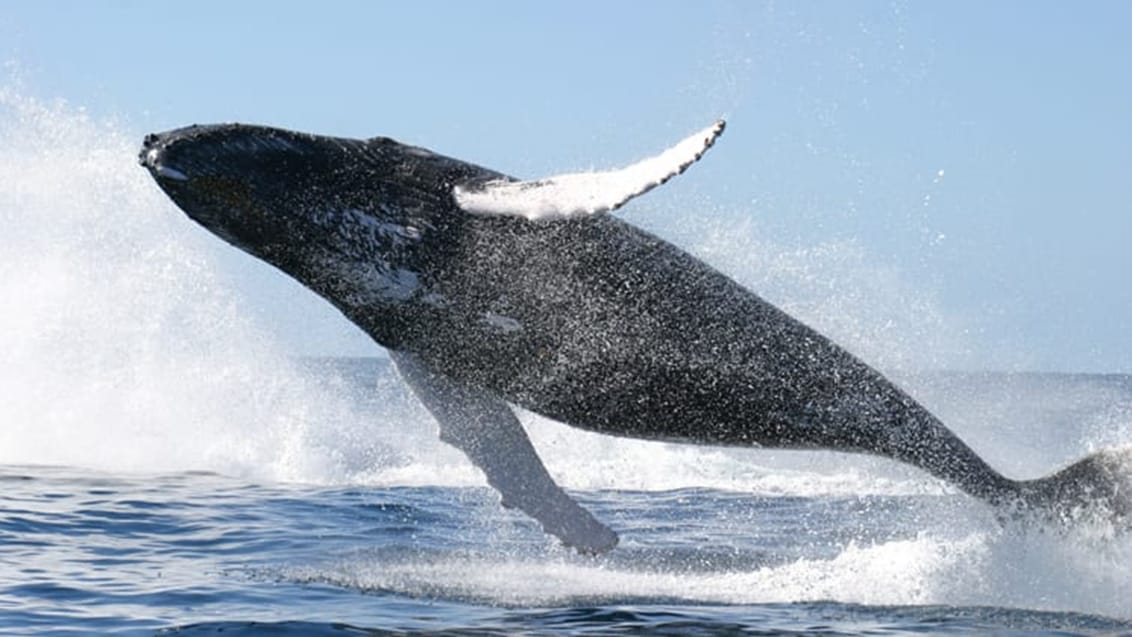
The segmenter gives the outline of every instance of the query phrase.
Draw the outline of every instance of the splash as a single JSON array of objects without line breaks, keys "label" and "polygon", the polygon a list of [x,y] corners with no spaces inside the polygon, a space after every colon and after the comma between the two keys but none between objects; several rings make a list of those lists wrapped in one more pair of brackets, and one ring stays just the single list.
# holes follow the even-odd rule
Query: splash
[{"label": "splash", "polygon": [[[737,604],[742,605],[832,601],[879,606],[937,606],[1020,608],[1048,611],[1071,611],[1130,618],[1127,602],[1128,573],[1122,567],[1132,555],[1132,542],[1103,543],[1041,534],[1019,534],[990,527],[979,516],[961,511],[948,522],[898,540],[851,540],[830,557],[805,557],[772,563],[751,563],[719,568],[689,567],[688,556],[674,560],[671,554],[638,549],[628,560],[592,561],[558,553],[524,557],[477,553],[409,558],[360,554],[327,564],[288,567],[281,577],[292,581],[319,582],[348,588],[516,607],[579,606],[624,603]],[[733,528],[732,549],[766,555],[755,547],[745,546],[750,536]]]},{"label": "splash", "polygon": [[[361,482],[376,484],[481,484],[483,478],[459,454],[436,441],[433,424],[387,369],[371,387],[381,406],[357,400],[356,389],[336,373],[303,369],[252,318],[255,314],[219,264],[214,251],[224,249],[175,210],[135,163],[138,134],[119,122],[97,121],[67,102],[38,100],[10,88],[0,91],[0,247],[0,300],[7,309],[0,318],[0,384],[11,399],[0,402],[0,463],[53,464],[121,471],[209,470],[248,478],[322,483]],[[865,483],[883,492],[907,491],[907,472],[877,478],[859,464],[840,472],[813,471],[822,462],[803,459],[792,474],[789,464],[764,468],[748,454],[619,440],[587,434],[527,414],[526,421],[551,470],[569,487],[665,489],[693,485],[774,493],[799,488],[809,492],[859,492]]]},{"label": "splash", "polygon": [[[176,212],[134,163],[138,135],[118,123],[94,121],[73,105],[30,98],[0,89],[0,389],[0,464],[53,464],[126,472],[214,471],[255,480],[392,485],[482,485],[482,476],[455,451],[437,442],[433,425],[390,370],[378,371],[370,400],[358,400],[356,382],[341,373],[302,367],[263,331],[213,255],[214,242]],[[490,600],[502,604],[549,604],[586,599],[665,598],[700,603],[766,603],[824,599],[873,604],[985,604],[1055,609],[1074,608],[1127,617],[1129,542],[1015,534],[986,523],[982,508],[970,504],[956,516],[916,522],[927,529],[910,538],[850,543],[834,554],[737,569],[691,571],[663,560],[604,563],[565,557],[466,556],[421,563],[360,560],[295,576],[362,588]],[[524,420],[554,477],[570,488],[654,491],[696,486],[749,494],[821,496],[887,495],[939,496],[949,490],[907,468],[873,458],[706,449],[622,440],[582,433],[525,413]],[[784,305],[883,368],[917,367],[925,354],[953,350],[946,324],[929,301],[909,293],[893,273],[877,272],[853,246],[832,245],[799,252],[763,243],[749,227],[730,225],[695,234],[692,249],[759,290],[794,300]],[[1042,447],[1051,453],[1078,455],[1080,444],[1126,441],[1129,403],[1125,389],[1105,384],[1102,400],[1088,400],[1082,411],[1107,405],[1082,435],[1059,432]],[[985,423],[987,411],[965,390],[936,399],[962,418]],[[1034,423],[1053,420],[1015,416],[998,438],[1005,456],[1018,451],[1021,426],[1035,439]],[[894,320],[862,315],[860,307],[904,307]],[[742,520],[729,541],[741,544],[750,524]]]},{"label": "splash", "polygon": [[126,471],[210,470],[265,479],[292,480],[333,475],[335,458],[313,438],[322,423],[353,418],[344,402],[308,386],[278,345],[265,338],[190,224],[168,204],[135,163],[137,135],[112,122],[95,121],[71,105],[26,97],[9,88],[0,91],[0,226],[0,306],[0,384],[6,399],[0,402],[0,462],[11,464],[53,464]]},{"label": "splash", "polygon": [[[390,370],[372,371],[377,380],[346,379],[332,369],[304,369],[250,317],[256,316],[213,253],[226,248],[178,213],[134,163],[139,135],[118,122],[97,121],[63,101],[44,102],[5,88],[0,91],[0,289],[0,384],[8,398],[0,403],[0,462],[68,465],[124,471],[209,470],[257,479],[328,483],[479,485],[483,479],[460,454],[436,441],[435,426]],[[883,369],[917,369],[962,361],[962,338],[929,296],[907,284],[895,272],[876,266],[853,244],[829,244],[802,250],[785,249],[761,239],[753,224],[722,219],[682,233],[680,225],[663,229],[694,251]],[[524,421],[552,474],[568,488],[662,490],[696,486],[774,495],[935,494],[948,489],[908,468],[877,458],[709,449],[625,440],[588,434],[525,413]],[[930,397],[930,405],[999,467],[1023,457],[1038,461],[1019,470],[1037,476],[1088,451],[1089,439],[1109,443],[1111,424],[1019,454],[1017,438],[1047,412],[987,426],[988,407],[1002,398],[997,394],[972,404],[971,392],[987,382]],[[1107,403],[1126,411],[1126,401]]]},{"label": "splash", "polygon": [[761,236],[751,214],[729,215],[723,210],[682,240],[690,250],[845,348],[881,371],[900,374],[919,370],[968,368],[975,362],[970,341],[961,329],[962,323],[949,315],[934,298],[932,291],[912,284],[894,268],[878,262],[853,240],[837,240],[811,246],[788,248],[770,243]]}]

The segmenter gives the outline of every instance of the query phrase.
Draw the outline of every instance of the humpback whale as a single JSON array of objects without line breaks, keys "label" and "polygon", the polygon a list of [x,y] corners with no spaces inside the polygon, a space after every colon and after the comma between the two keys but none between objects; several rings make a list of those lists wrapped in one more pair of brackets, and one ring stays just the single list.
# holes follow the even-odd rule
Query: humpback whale
[{"label": "humpback whale", "polygon": [[609,213],[686,169],[709,149],[725,128],[721,120],[653,157],[620,169],[523,180],[384,137],[350,140],[245,124],[196,125],[146,137],[138,159],[163,191],[192,219],[233,246],[273,265],[330,302],[390,353],[398,372],[439,424],[439,435],[477,465],[508,507],[519,508],[565,544],[587,553],[614,548],[619,537],[554,484],[512,409],[517,406],[581,429],[618,436],[699,444],[863,452],[909,463],[991,504],[1063,520],[1087,509],[1126,525],[1132,514],[1132,448],[1102,450],[1046,478],[1014,481],[997,472],[913,398],[855,356],[692,255]]}]

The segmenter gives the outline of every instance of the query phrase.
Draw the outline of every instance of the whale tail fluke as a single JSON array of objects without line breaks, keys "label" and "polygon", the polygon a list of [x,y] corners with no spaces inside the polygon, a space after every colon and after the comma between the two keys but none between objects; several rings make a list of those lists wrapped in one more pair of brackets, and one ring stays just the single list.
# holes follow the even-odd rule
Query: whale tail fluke
[{"label": "whale tail fluke", "polygon": [[1115,532],[1127,532],[1132,530],[1132,445],[1100,451],[1082,459],[1049,476],[1018,483],[1020,504],[1026,510],[1060,525],[1093,524],[1110,524]]}]

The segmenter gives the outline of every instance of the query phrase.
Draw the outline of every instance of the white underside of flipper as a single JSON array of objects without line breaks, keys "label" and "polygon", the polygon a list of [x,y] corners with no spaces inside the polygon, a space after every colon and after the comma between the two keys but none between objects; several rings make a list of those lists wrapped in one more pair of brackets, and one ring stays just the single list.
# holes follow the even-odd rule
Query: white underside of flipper
[{"label": "white underside of flipper", "polygon": [[520,423],[506,402],[463,386],[427,368],[414,356],[401,352],[390,352],[399,373],[438,422],[441,440],[458,448],[484,473],[489,484],[502,494],[504,506],[517,508],[539,522],[545,530],[567,545],[588,553],[600,553],[612,549],[618,543],[618,536],[579,505],[555,483],[543,465]]},{"label": "white underside of flipper", "polygon": [[604,172],[584,172],[558,175],[530,181],[495,180],[469,187],[455,186],[453,193],[458,204],[464,210],[475,214],[520,216],[531,220],[555,220],[597,214],[615,210],[630,200],[662,184],[684,171],[704,154],[724,130],[725,122],[719,119],[712,125],[690,136],[658,155],[623,168]]}]

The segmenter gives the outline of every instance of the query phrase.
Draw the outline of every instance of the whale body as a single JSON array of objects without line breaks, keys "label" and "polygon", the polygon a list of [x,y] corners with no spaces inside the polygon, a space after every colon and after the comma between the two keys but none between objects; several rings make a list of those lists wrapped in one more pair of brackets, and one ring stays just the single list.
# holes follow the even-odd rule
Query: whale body
[{"label": "whale body", "polygon": [[183,212],[220,238],[288,274],[327,300],[389,352],[401,375],[438,422],[442,439],[462,450],[502,495],[503,504],[523,510],[566,544],[591,553],[615,547],[617,535],[571,499],[549,476],[512,410],[514,405],[581,429],[618,436],[698,444],[834,450],[875,454],[914,465],[993,505],[1012,505],[1061,518],[1087,507],[1124,522],[1132,515],[1132,450],[1102,451],[1042,480],[1014,481],[999,474],[915,400],[861,360],[689,253],[608,213],[686,169],[713,144],[724,128],[720,121],[657,156],[617,171],[570,174],[525,181],[383,137],[358,141],[241,124],[193,126],[146,137],[139,160]]}]

